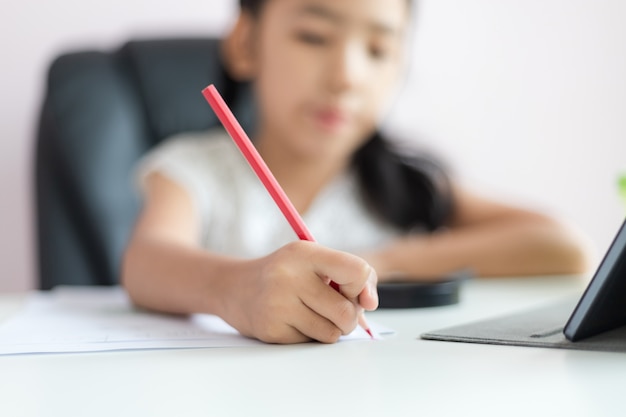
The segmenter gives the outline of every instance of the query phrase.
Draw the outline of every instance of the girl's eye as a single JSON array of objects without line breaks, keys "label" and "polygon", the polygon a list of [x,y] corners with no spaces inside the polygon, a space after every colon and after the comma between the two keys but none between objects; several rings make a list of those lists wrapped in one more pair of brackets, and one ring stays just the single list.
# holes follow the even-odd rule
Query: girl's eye
[{"label": "girl's eye", "polygon": [[386,59],[389,54],[388,50],[387,49],[382,47],[373,46],[369,48],[369,53],[371,57],[377,60],[382,60]]},{"label": "girl's eye", "polygon": [[305,43],[312,45],[316,45],[321,46],[327,44],[328,42],[327,38],[323,36],[314,33],[308,32],[301,32],[297,34],[297,39]]}]

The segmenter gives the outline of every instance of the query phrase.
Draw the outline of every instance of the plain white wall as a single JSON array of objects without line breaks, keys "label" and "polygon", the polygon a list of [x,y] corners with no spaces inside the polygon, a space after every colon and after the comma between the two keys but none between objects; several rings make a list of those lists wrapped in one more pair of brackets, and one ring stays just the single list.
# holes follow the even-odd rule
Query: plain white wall
[{"label": "plain white wall", "polygon": [[[461,180],[480,192],[499,195],[529,206],[542,208],[579,226],[601,251],[605,250],[624,216],[615,185],[618,173],[626,170],[626,24],[626,1],[610,0],[420,0],[409,78],[388,120],[389,125],[418,139],[420,144],[441,154]],[[62,0],[30,1],[4,0],[0,6],[0,49],[4,53],[0,67],[0,210],[0,291],[22,290],[34,286],[34,236],[31,190],[31,167],[33,140],[45,72],[50,60],[61,51],[84,48],[112,48],[131,37],[219,34],[229,26],[235,10],[235,1],[203,0],[152,1],[146,0],[120,0],[94,1]]]}]

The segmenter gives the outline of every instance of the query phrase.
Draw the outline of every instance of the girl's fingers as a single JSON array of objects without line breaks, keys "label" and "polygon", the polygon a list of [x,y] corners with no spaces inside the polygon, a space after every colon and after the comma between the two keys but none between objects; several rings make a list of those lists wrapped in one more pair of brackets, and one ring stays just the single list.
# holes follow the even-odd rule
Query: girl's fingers
[{"label": "girl's fingers", "polygon": [[[277,321],[273,323],[262,326],[260,331],[255,334],[258,339],[267,343],[285,344],[302,343],[314,340],[324,343],[335,343],[344,332],[327,318],[314,311],[304,304],[300,304],[298,308],[291,312],[284,322]],[[337,296],[341,297],[338,293]]]},{"label": "girl's fingers", "polygon": [[263,334],[257,336],[260,340],[267,343],[282,344],[288,344],[303,343],[310,342],[312,339],[298,330],[298,329],[290,325],[285,325],[277,332],[267,332]]},{"label": "girl's fingers", "polygon": [[344,296],[330,287],[321,280],[317,279],[313,279],[301,295],[302,303],[311,310],[331,322],[335,327],[339,328],[342,334],[348,334],[356,327],[357,321],[357,317],[360,307],[358,307]]},{"label": "girl's fingers", "polygon": [[293,320],[289,320],[287,323],[303,335],[311,339],[324,343],[336,343],[342,334],[342,330],[329,320],[311,309],[303,303],[298,312],[294,315]]},{"label": "girl's fingers", "polygon": [[377,291],[377,277],[375,271],[372,269],[373,276],[369,276],[367,284],[363,290],[359,295],[358,299],[360,306],[364,309],[368,311],[373,311],[378,307],[379,299]]},{"label": "girl's fingers", "polygon": [[[326,278],[335,282],[340,286],[342,295],[351,300],[357,300],[365,288],[368,283],[375,286],[377,279],[376,274],[372,267],[362,259],[354,255],[329,249],[322,246],[311,243],[311,245],[315,245],[315,249],[309,257],[313,271],[321,278]],[[372,296],[371,291],[367,291],[363,296],[366,303],[370,308],[373,304],[377,304]]]}]

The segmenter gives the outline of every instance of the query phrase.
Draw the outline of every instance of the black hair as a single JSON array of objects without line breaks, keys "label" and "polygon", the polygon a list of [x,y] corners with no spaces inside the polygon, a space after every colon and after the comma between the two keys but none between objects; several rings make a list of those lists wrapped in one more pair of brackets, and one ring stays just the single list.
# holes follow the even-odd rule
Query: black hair
[{"label": "black hair", "polygon": [[[369,209],[383,220],[402,230],[422,229],[433,231],[444,226],[449,222],[454,209],[452,192],[448,176],[440,163],[425,155],[400,151],[392,146],[391,141],[377,130],[354,154],[352,164],[356,172],[363,198]],[[240,0],[241,8],[257,16],[267,0]]]},{"label": "black hair", "polygon": [[246,10],[252,13],[250,14],[257,15],[264,4],[266,0],[240,0],[240,6],[242,10]]},{"label": "black hair", "polygon": [[355,152],[352,162],[358,177],[363,197],[370,209],[384,220],[403,230],[418,228],[433,231],[449,223],[453,208],[452,192],[449,179],[441,164],[433,158],[424,154],[402,152],[394,148],[388,139],[377,130],[370,139]]}]

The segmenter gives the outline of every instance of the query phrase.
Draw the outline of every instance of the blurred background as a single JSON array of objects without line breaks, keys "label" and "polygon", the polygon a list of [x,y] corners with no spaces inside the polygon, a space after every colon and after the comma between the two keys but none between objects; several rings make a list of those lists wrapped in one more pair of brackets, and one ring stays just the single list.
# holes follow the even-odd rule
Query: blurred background
[{"label": "blurred background", "polygon": [[[626,214],[617,189],[618,176],[626,171],[626,24],[626,2],[617,0],[420,0],[410,47],[410,64],[407,80],[385,124],[442,157],[458,179],[476,191],[545,211],[574,224],[588,236],[600,255],[608,246]],[[60,0],[32,1],[4,0],[0,6],[0,48],[3,52],[0,76],[0,292],[24,290],[35,286],[35,241],[32,190],[33,141],[47,68],[51,60],[62,52],[85,49],[113,49],[129,39],[222,35],[228,29],[238,8],[235,0],[119,0],[97,1]]]}]

